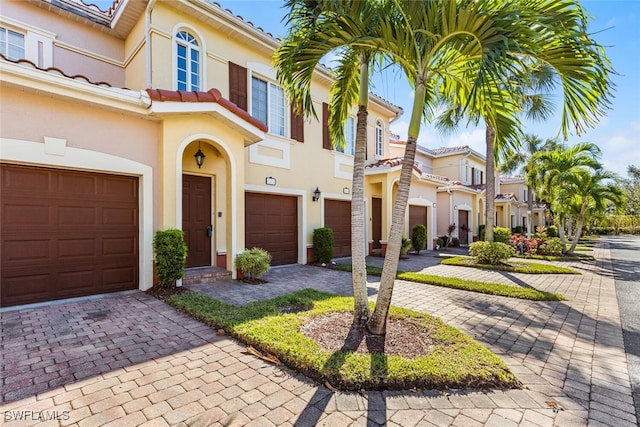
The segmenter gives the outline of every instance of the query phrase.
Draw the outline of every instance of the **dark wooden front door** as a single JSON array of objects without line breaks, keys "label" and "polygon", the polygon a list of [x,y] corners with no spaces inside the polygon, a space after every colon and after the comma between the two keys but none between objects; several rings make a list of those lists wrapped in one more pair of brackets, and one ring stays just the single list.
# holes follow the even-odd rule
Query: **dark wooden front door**
[{"label": "dark wooden front door", "polygon": [[382,198],[372,198],[372,238],[373,242],[372,246],[375,250],[381,248],[380,240],[382,239]]},{"label": "dark wooden front door", "polygon": [[464,210],[458,210],[458,225],[459,229],[458,230],[459,240],[460,244],[469,244],[468,237],[468,229],[469,225],[468,216],[468,211]]},{"label": "dark wooden front door", "polygon": [[7,306],[134,289],[138,288],[139,272],[138,262],[139,236],[138,178],[134,177],[88,172],[10,165],[0,165],[1,207],[0,237],[1,255],[0,272],[1,306]]},{"label": "dark wooden front door", "polygon": [[212,229],[210,228],[212,224],[211,211],[211,181],[210,177],[206,177],[190,175],[183,175],[183,215],[182,226],[188,250],[186,267],[211,266],[211,241]]},{"label": "dark wooden front door", "polygon": [[421,206],[409,206],[409,237],[411,234],[414,226],[419,224],[424,225],[427,229],[427,207]]}]

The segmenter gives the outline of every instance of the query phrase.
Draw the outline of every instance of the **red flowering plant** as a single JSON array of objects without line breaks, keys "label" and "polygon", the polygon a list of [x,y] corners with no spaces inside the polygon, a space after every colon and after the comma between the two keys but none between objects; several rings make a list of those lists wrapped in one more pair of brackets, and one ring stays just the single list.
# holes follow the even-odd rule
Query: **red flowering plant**
[{"label": "red flowering plant", "polygon": [[514,234],[510,236],[509,245],[513,247],[517,251],[515,252],[522,255],[530,253],[530,244],[528,239],[524,236],[520,234]]}]

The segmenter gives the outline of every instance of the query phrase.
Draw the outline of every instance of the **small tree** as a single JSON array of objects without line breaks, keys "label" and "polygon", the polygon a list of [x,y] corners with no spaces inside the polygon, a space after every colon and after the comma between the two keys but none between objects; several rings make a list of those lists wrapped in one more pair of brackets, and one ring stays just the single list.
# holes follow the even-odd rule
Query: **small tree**
[{"label": "small tree", "polygon": [[411,243],[416,253],[419,254],[420,250],[424,249],[426,245],[427,239],[427,231],[425,226],[421,224],[418,224],[413,227],[411,237]]},{"label": "small tree", "polygon": [[318,228],[313,230],[313,243],[314,255],[317,262],[324,263],[329,263],[333,257],[334,251],[334,238],[332,229],[327,227]]},{"label": "small tree", "polygon": [[177,279],[184,278],[184,271],[187,254],[187,248],[182,230],[168,229],[163,231],[161,230],[156,231],[153,242],[153,247],[155,254],[155,264],[157,273],[161,287],[173,287]]},{"label": "small tree", "polygon": [[271,256],[268,251],[255,247],[249,250],[246,250],[235,258],[235,267],[241,270],[246,277],[251,280],[256,280],[270,269]]}]

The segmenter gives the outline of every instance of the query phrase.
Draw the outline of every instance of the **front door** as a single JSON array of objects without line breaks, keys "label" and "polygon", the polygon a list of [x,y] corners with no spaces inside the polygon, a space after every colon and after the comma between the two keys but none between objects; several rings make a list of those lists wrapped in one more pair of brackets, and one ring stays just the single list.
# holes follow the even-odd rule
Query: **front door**
[{"label": "front door", "polygon": [[182,226],[188,251],[186,267],[190,267],[211,266],[211,238],[212,234],[211,203],[211,178],[184,174],[183,177],[183,213]]},{"label": "front door", "polygon": [[464,244],[465,245],[469,243],[468,238],[469,223],[468,222],[468,211],[464,210],[459,210],[459,222],[458,220],[459,228],[459,240],[460,244]]},{"label": "front door", "polygon": [[372,238],[373,242],[372,246],[375,250],[381,248],[380,240],[382,239],[382,198],[372,198]]}]

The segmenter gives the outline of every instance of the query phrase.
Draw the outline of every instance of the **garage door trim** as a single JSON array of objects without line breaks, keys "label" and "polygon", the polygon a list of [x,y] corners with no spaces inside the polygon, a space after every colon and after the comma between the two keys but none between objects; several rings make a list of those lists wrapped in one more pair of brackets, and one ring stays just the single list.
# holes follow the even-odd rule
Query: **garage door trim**
[{"label": "garage door trim", "polygon": [[47,141],[53,140],[56,144],[62,141],[65,145],[67,140],[45,137],[45,143],[7,138],[1,138],[0,162],[52,168],[126,175],[138,177],[139,197],[139,290],[149,289],[153,284],[153,252],[152,248],[153,234],[153,167],[132,160],[114,155],[89,150],[70,147],[65,147],[63,155],[51,155],[46,152]]}]

